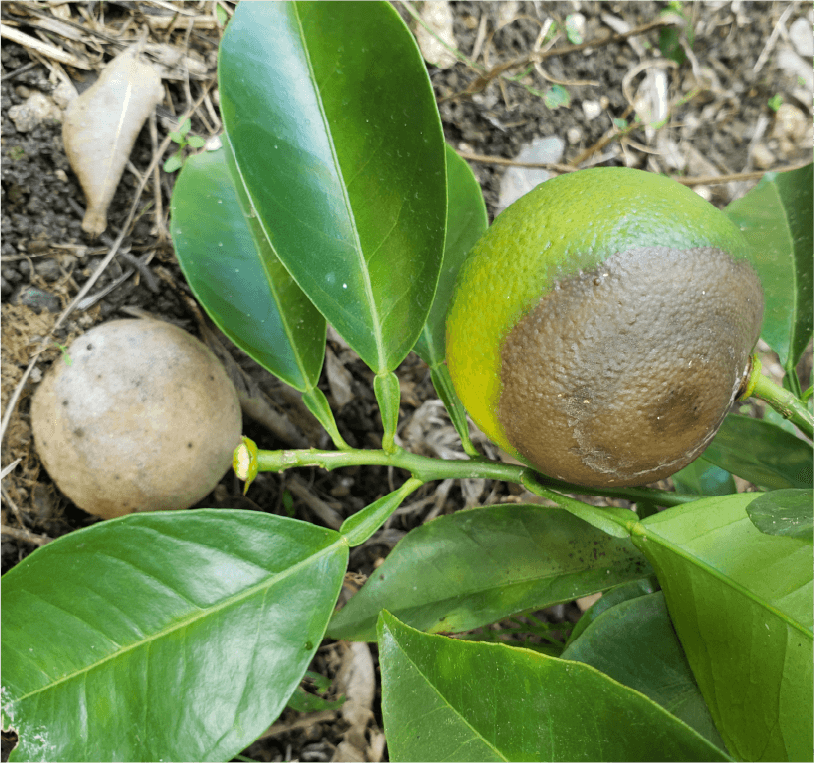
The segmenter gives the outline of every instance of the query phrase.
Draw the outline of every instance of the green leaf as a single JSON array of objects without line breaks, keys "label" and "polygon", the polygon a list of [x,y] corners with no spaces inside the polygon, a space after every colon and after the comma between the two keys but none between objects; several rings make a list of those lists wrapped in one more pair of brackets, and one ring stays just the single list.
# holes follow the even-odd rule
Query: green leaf
[{"label": "green leaf", "polygon": [[718,466],[757,485],[772,489],[797,488],[812,488],[812,449],[811,445],[768,421],[730,414],[726,418],[721,428],[701,457],[704,461]]},{"label": "green leaf", "polygon": [[702,499],[667,510],[645,520],[634,530],[633,540],[651,562],[664,592],[670,616],[717,727],[732,755],[743,760],[809,760],[812,752],[812,545],[799,539],[761,534],[749,519],[745,508],[755,498],[751,493]]},{"label": "green leaf", "polygon": [[376,374],[374,378],[374,392],[380,411],[384,432],[382,446],[386,452],[393,453],[396,447],[394,440],[398,423],[400,402],[400,385],[398,377],[391,370]]},{"label": "green leaf", "polygon": [[66,535],[30,555],[2,578],[3,728],[14,727],[21,739],[9,760],[228,760],[250,743],[277,717],[301,679],[321,640],[346,570],[347,545],[338,533],[309,524],[259,512],[204,509],[180,512],[144,512],[106,521]]},{"label": "green leaf", "polygon": [[780,490],[759,495],[748,505],[747,512],[751,521],[761,532],[770,535],[786,536],[806,540],[810,542],[814,541],[814,500],[811,490]]},{"label": "green leaf", "polygon": [[555,84],[547,91],[544,97],[544,102],[547,108],[554,110],[561,107],[566,107],[570,105],[571,101],[570,93],[567,89],[560,85]]},{"label": "green leaf", "polygon": [[[686,59],[686,54],[684,50],[681,46],[681,31],[674,27],[662,27],[659,32],[659,48],[663,56],[676,62],[677,64],[682,65]],[[670,11],[663,11],[662,16]]]},{"label": "green leaf", "polygon": [[164,162],[163,167],[164,172],[168,173],[172,173],[180,169],[183,164],[182,153],[179,151],[172,155]]},{"label": "green leaf", "polygon": [[658,588],[655,584],[655,576],[648,578],[643,578],[620,584],[604,592],[600,598],[585,612],[575,625],[568,639],[567,644],[571,644],[603,613],[616,605],[644,595],[654,593]]},{"label": "green leaf", "polygon": [[308,692],[301,687],[297,687],[287,702],[287,706],[298,712],[304,713],[338,709],[345,703],[346,697],[341,697],[336,700],[328,700]]},{"label": "green leaf", "polygon": [[463,641],[425,634],[407,627],[385,611],[378,622],[379,655],[382,672],[382,711],[391,760],[457,761],[556,760],[616,761],[621,760],[726,760],[720,751],[644,695],[617,683],[590,666],[500,644]]},{"label": "green leaf", "polygon": [[394,610],[401,619],[417,628],[433,632],[463,632],[491,623],[511,614],[541,608],[606,589],[621,582],[646,576],[652,572],[628,539],[618,541],[560,509],[531,505],[501,505],[462,511],[439,518],[406,534],[354,598],[333,618],[327,635],[336,639],[374,640],[376,618],[382,609]]},{"label": "green leaf", "polygon": [[470,250],[488,227],[488,217],[481,189],[467,162],[458,155],[453,148],[446,144],[447,172],[447,231],[442,265],[434,301],[426,322],[414,348],[416,353],[433,369],[445,361],[446,316],[460,268]]},{"label": "green leaf", "polygon": [[567,39],[571,44],[578,45],[583,42],[583,37],[582,28],[584,25],[584,17],[581,21],[578,14],[569,14],[566,18],[565,22],[566,34]]},{"label": "green leaf", "polygon": [[[532,493],[554,501],[560,507],[604,533],[617,538],[628,539],[632,528],[639,519],[638,515],[631,509],[625,509],[613,506],[603,507],[598,507],[563,494],[555,490],[542,486],[532,474],[531,470],[527,470],[522,474],[521,481],[523,486]],[[648,501],[641,501],[642,506],[653,507],[652,503]]]},{"label": "green leaf", "polygon": [[787,370],[796,366],[812,335],[812,311],[814,307],[812,292],[812,201],[814,178],[810,164],[805,167],[785,173],[766,173],[757,186],[743,197],[732,202],[724,211],[741,229],[751,245],[751,260],[763,283],[766,304],[762,334],[763,339],[776,351]]},{"label": "green leaf", "polygon": [[465,408],[458,397],[445,362],[430,369],[432,382],[435,390],[446,409],[456,431],[461,439],[464,450],[471,458],[479,458],[480,454],[472,443],[469,432],[469,425]]},{"label": "green leaf", "polygon": [[561,655],[563,659],[579,661],[588,664],[622,684],[643,693],[673,715],[686,723],[713,744],[723,749],[723,744],[670,621],[663,595],[660,591],[621,602],[607,609],[594,619],[579,637],[572,640]]},{"label": "green leaf", "polygon": [[731,473],[717,466],[706,462],[702,459],[697,459],[676,473],[671,476],[677,493],[695,495],[728,495],[737,492],[736,486]]},{"label": "green leaf", "polygon": [[354,546],[360,545],[369,539],[384,523],[401,504],[405,498],[421,486],[423,482],[415,478],[410,478],[397,490],[375,501],[344,521],[339,531],[346,538],[349,545]]},{"label": "green leaf", "polygon": [[228,15],[224,9],[220,4],[217,4],[215,8],[217,20],[220,27],[222,27],[226,25],[228,21]]},{"label": "green leaf", "polygon": [[302,391],[314,388],[319,378],[325,351],[326,324],[324,319],[298,287],[275,255],[256,219],[244,190],[234,182],[229,169],[228,142],[224,136],[224,148],[189,157],[176,183],[172,198],[171,233],[180,265],[196,297],[219,328],[237,345],[261,365],[290,385]]},{"label": "green leaf", "polygon": [[413,347],[430,310],[443,254],[446,201],[445,153],[441,124],[429,78],[415,40],[393,7],[384,2],[303,3],[287,2],[239,4],[220,46],[219,81],[223,122],[232,143],[240,173],[264,229],[277,254],[302,289],[344,339],[377,374],[393,370]]},{"label": "green leaf", "polygon": [[303,393],[302,401],[327,432],[335,446],[341,450],[347,450],[349,447],[342,437],[340,433],[328,401],[324,394],[317,386]]},{"label": "green leaf", "polygon": [[202,148],[206,145],[206,141],[203,137],[199,136],[190,136],[187,141],[188,145],[193,148]]},{"label": "green leaf", "polygon": [[443,261],[435,296],[429,315],[414,348],[415,352],[429,365],[435,390],[446,407],[468,455],[475,457],[479,456],[470,439],[465,409],[458,398],[445,365],[445,350],[446,316],[459,270],[468,253],[488,226],[488,217],[481,189],[468,164],[450,146],[446,144],[447,172],[447,230]]}]

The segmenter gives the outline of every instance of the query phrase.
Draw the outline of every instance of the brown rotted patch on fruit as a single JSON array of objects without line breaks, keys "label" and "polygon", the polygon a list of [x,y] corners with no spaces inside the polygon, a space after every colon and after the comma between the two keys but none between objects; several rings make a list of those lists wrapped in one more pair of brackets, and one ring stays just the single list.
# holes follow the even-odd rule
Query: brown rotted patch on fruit
[{"label": "brown rotted patch on fruit", "polygon": [[763,292],[758,276],[747,262],[735,260],[723,250],[709,247],[681,250],[649,246],[614,254],[596,269],[560,282],[509,333],[501,348],[502,363],[499,417],[511,444],[544,474],[574,483],[596,487],[648,484],[670,475],[698,456],[718,429],[740,385],[752,349],[758,337],[763,313]]}]

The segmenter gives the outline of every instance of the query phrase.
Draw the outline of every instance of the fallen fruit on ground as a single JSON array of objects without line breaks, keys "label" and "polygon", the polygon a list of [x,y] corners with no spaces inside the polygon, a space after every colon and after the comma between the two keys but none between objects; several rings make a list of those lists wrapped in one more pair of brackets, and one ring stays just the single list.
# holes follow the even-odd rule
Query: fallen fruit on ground
[{"label": "fallen fruit on ground", "polygon": [[551,477],[596,488],[647,484],[669,476],[700,455],[721,424],[742,383],[763,319],[763,292],[759,278],[747,259],[747,244],[736,225],[691,190],[663,176],[625,168],[593,168],[547,180],[504,211],[474,247],[461,269],[447,319],[447,361],[455,389],[476,424],[505,451]]},{"label": "fallen fruit on ground", "polygon": [[240,443],[241,413],[235,388],[218,359],[204,344],[176,326],[157,320],[117,320],[96,327],[72,342],[65,355],[56,360],[33,395],[31,421],[36,448],[48,473],[60,488],[78,507],[106,519],[137,511],[189,508],[212,490],[231,465],[233,449]]}]

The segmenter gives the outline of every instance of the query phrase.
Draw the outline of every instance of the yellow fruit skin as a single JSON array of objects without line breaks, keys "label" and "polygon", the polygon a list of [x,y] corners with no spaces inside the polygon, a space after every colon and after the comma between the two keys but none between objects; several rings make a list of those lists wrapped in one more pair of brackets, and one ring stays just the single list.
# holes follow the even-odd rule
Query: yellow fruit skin
[{"label": "yellow fruit skin", "polygon": [[664,176],[626,168],[594,168],[560,176],[538,186],[504,211],[476,244],[462,267],[447,317],[447,363],[455,389],[473,420],[492,441],[520,460],[526,460],[510,443],[497,416],[500,394],[501,347],[509,331],[560,281],[592,269],[612,255],[632,248],[656,246],[683,249],[717,246],[736,260],[745,259],[748,245],[734,222],[691,190]]}]

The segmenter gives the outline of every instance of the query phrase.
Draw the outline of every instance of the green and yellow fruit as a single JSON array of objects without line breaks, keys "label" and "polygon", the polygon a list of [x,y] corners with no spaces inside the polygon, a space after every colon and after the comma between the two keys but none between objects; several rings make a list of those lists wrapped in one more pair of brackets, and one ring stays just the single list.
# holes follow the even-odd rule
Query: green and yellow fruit
[{"label": "green and yellow fruit", "polygon": [[595,168],[561,176],[540,185],[503,212],[475,246],[462,267],[447,319],[447,363],[457,393],[476,424],[504,450],[551,477],[596,488],[647,484],[669,476],[700,455],[721,424],[745,376],[751,352],[759,336],[763,312],[762,283],[746,258],[748,245],[736,225],[691,190],[663,176],[624,168]]}]

